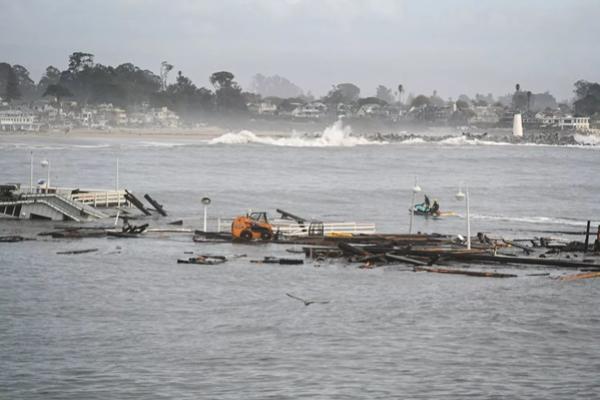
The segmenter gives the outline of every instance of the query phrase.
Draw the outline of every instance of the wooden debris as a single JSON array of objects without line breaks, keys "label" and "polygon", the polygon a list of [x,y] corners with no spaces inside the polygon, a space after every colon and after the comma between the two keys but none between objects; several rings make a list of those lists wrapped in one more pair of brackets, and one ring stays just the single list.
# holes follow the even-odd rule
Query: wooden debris
[{"label": "wooden debris", "polygon": [[422,271],[434,273],[455,274],[465,275],[472,276],[481,277],[502,278],[506,278],[517,277],[517,275],[513,274],[499,273],[495,272],[481,271],[472,271],[452,269],[442,268],[435,268],[415,267],[414,270],[418,272]]},{"label": "wooden debris", "polygon": [[199,243],[210,242],[232,242],[232,237],[231,233],[227,232],[212,232],[194,231],[193,241]]},{"label": "wooden debris", "polygon": [[291,259],[283,258],[271,257],[267,256],[269,257],[264,257],[264,259],[262,260],[250,260],[251,263],[266,264],[271,264],[292,265],[299,265],[304,263],[304,261],[300,259]]},{"label": "wooden debris", "polygon": [[122,231],[126,232],[135,233],[137,234],[142,233],[148,228],[149,224],[142,224],[144,225],[134,226],[129,226],[125,231],[125,229]]},{"label": "wooden debris", "polygon": [[387,258],[396,261],[402,261],[400,262],[411,264],[423,266],[430,265],[427,263],[417,259],[404,256],[395,255],[391,253],[386,253],[385,256]]},{"label": "wooden debris", "polygon": [[142,212],[146,215],[148,216],[152,215],[150,211],[146,209],[142,202],[130,192],[126,190],[125,189],[125,194],[124,196],[127,201],[132,204]]},{"label": "wooden debris", "polygon": [[549,258],[542,259],[529,257],[516,257],[496,255],[476,254],[460,254],[460,255],[451,255],[452,259],[461,260],[480,261],[497,263],[508,264],[517,264],[536,265],[553,266],[565,268],[576,268],[589,267],[590,263],[575,262]]},{"label": "wooden debris", "polygon": [[60,251],[55,254],[64,255],[72,255],[89,253],[98,251],[98,249],[96,248],[93,248],[89,249],[74,250],[68,251]]},{"label": "wooden debris", "polygon": [[0,236],[0,243],[7,243],[20,242],[26,240],[33,240],[31,239],[27,239],[21,236],[15,235],[11,236]]},{"label": "wooden debris", "polygon": [[179,264],[194,264],[211,265],[215,265],[225,263],[228,259],[224,256],[198,255],[200,256],[193,257],[186,259],[178,259],[177,262]]},{"label": "wooden debris", "polygon": [[596,278],[600,278],[600,271],[596,271],[598,272],[588,272],[582,273],[563,276],[559,278],[558,279],[562,281],[570,281],[584,279]]}]

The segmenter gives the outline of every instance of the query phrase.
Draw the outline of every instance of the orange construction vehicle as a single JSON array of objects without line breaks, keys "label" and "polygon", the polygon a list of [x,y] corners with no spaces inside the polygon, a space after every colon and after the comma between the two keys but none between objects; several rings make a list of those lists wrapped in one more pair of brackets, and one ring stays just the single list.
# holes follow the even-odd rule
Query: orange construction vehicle
[{"label": "orange construction vehicle", "polygon": [[241,239],[249,241],[254,239],[271,240],[273,236],[273,230],[272,226],[268,221],[266,212],[254,212],[248,215],[236,217],[232,223],[231,231],[233,239]]}]

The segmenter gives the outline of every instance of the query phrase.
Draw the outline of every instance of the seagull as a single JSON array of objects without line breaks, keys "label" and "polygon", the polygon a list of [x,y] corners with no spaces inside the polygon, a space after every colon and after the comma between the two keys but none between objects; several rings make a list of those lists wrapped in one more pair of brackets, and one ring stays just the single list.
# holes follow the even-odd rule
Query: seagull
[{"label": "seagull", "polygon": [[330,302],[328,301],[321,301],[305,300],[288,293],[286,293],[287,296],[294,299],[298,300],[304,303],[305,306],[307,306],[311,304],[327,304]]}]

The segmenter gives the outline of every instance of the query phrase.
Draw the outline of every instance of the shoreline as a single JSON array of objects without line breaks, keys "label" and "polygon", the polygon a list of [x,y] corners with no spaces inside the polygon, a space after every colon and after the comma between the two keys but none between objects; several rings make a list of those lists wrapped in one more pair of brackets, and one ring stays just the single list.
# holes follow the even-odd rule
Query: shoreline
[{"label": "shoreline", "polygon": [[[26,140],[39,139],[103,140],[156,140],[209,141],[226,134],[236,135],[242,132],[247,131],[258,137],[275,139],[288,138],[295,133],[303,134],[308,139],[313,139],[325,131],[320,129],[313,133],[308,130],[300,130],[292,129],[288,126],[282,126],[278,129],[272,126],[266,127],[248,126],[225,127],[214,125],[208,125],[203,127],[187,128],[120,128],[105,130],[82,128],[73,129],[67,132],[56,129],[41,132],[25,131],[0,131],[0,139],[21,138]],[[375,131],[366,132],[361,129],[353,130],[352,124],[348,124],[351,128],[353,137],[362,137],[369,140],[396,143],[418,139],[434,143],[446,139],[463,137],[468,140],[477,140],[513,144],[528,144],[597,146],[600,141],[600,135],[581,132],[531,129],[526,132],[523,138],[512,137],[512,131],[508,128],[473,129],[469,132],[462,132],[452,127],[424,127],[409,133],[406,129],[395,131]],[[592,138],[590,142],[579,143],[575,139],[575,135]]]}]

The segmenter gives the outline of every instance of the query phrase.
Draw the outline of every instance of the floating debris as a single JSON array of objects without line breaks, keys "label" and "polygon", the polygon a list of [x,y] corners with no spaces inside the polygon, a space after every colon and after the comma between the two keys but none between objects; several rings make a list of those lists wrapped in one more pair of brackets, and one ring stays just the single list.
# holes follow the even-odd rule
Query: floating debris
[{"label": "floating debris", "polygon": [[19,242],[27,240],[35,240],[16,235],[11,235],[13,236],[0,236],[0,243],[10,243]]},{"label": "floating debris", "polygon": [[304,263],[304,260],[300,259],[294,259],[280,258],[268,256],[261,260],[253,260],[249,261],[252,263],[265,264],[271,264],[292,265],[299,265]]},{"label": "floating debris", "polygon": [[486,271],[473,271],[452,269],[442,268],[434,268],[416,267],[413,269],[417,272],[423,271],[432,273],[455,274],[465,275],[479,277],[503,278],[507,278],[518,277],[518,275],[513,274],[501,273]]},{"label": "floating debris", "polygon": [[308,306],[312,304],[327,304],[330,302],[328,301],[322,301],[310,300],[306,300],[296,296],[289,293],[286,293],[287,296],[296,300],[303,302],[305,306]]},{"label": "floating debris", "polygon": [[596,278],[600,278],[600,271],[595,271],[597,272],[590,272],[575,274],[563,276],[558,278],[559,280],[564,281],[570,281],[584,279]]},{"label": "floating debris", "polygon": [[55,254],[64,255],[73,255],[89,253],[98,251],[98,249],[96,248],[93,248],[89,249],[74,250],[66,251],[60,251]]},{"label": "floating debris", "polygon": [[211,265],[215,265],[225,263],[228,259],[224,256],[200,255],[195,257],[191,257],[187,259],[178,259],[177,262],[179,264],[194,264]]}]

